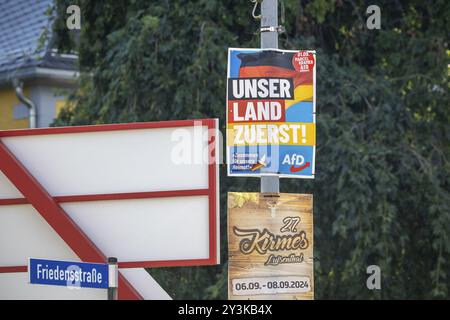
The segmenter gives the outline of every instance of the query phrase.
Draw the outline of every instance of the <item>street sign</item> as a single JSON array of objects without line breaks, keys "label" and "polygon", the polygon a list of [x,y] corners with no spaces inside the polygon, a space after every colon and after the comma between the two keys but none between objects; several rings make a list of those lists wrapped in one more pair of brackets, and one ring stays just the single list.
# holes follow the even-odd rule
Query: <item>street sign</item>
[{"label": "street sign", "polygon": [[227,112],[227,167],[229,176],[274,176],[294,178],[314,178],[315,169],[316,123],[315,89],[316,51],[305,50],[295,51],[271,49],[230,49],[228,55]]},{"label": "street sign", "polygon": [[108,264],[62,261],[30,258],[28,266],[29,280],[31,284],[36,284],[62,286],[72,287],[95,288],[107,289],[109,284],[108,270],[109,268]]},{"label": "street sign", "polygon": [[228,244],[229,250],[228,275],[228,296],[230,300],[241,299],[290,299],[305,300],[314,298],[313,249],[313,234],[312,195],[304,194],[292,194],[280,193],[278,197],[257,193],[247,193],[229,192],[228,197]]},{"label": "street sign", "polygon": [[[45,290],[45,296],[103,298],[89,291],[83,297],[74,291],[70,293],[29,286],[24,275],[28,257],[40,257],[44,259],[75,260],[105,263],[107,257],[117,257],[119,270],[119,299],[157,298],[162,299],[170,298],[155,282],[143,268],[152,267],[212,265],[219,263],[219,230],[218,133],[218,119],[189,120],[69,127],[0,131],[0,298],[40,298],[39,290]],[[14,290],[1,290],[14,282]]]}]

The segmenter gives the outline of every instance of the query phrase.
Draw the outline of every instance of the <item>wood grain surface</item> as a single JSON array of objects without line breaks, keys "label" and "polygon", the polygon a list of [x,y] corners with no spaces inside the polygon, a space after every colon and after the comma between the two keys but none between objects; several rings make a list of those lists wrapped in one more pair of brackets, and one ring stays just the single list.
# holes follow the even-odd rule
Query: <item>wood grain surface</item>
[{"label": "wood grain surface", "polygon": [[[228,242],[229,266],[228,287],[229,299],[294,299],[305,300],[314,298],[313,255],[313,196],[308,194],[291,194],[283,193],[269,197],[258,193],[245,193],[229,192],[228,197]],[[308,292],[298,293],[274,293],[268,294],[260,293],[249,295],[239,295],[233,294],[233,286],[232,282],[234,279],[265,278],[281,279],[287,276],[300,276],[310,278]],[[271,255],[279,259],[284,259],[282,263],[266,264],[277,260],[269,259]],[[285,259],[293,256],[298,258],[292,259]]]}]

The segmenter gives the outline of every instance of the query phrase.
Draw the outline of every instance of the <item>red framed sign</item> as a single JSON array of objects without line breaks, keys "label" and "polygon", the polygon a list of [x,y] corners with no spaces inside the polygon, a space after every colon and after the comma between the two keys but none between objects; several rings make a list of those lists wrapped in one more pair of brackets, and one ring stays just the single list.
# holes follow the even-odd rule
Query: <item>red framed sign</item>
[{"label": "red framed sign", "polygon": [[[58,248],[49,249],[56,240],[45,242],[37,236],[32,239],[31,234],[39,228],[50,227],[70,248],[81,261],[104,262],[109,255],[119,259],[119,268],[135,268],[180,266],[211,265],[219,263],[219,228],[217,139],[218,125],[217,119],[191,120],[16,130],[0,131],[0,221],[4,228],[3,236],[18,237],[24,225],[30,230],[12,245],[0,245],[0,249],[5,253],[0,260],[0,273],[26,272],[26,258],[33,256],[53,258],[52,252],[58,252]],[[139,298],[139,295],[121,274],[119,282],[119,298]],[[46,222],[35,228],[30,227],[34,211],[39,212],[39,218]]]}]

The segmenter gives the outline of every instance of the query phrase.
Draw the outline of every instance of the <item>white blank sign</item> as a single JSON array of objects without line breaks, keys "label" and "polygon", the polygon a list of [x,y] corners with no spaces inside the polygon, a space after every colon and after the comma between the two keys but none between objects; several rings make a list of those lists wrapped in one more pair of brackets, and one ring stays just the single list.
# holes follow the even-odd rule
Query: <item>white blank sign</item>
[{"label": "white blank sign", "polygon": [[[218,164],[215,158],[209,159],[213,148],[218,153],[218,120],[208,119],[149,123],[53,128],[6,131],[0,131],[0,140],[15,158],[78,226],[105,256],[118,257],[120,267],[134,267],[207,265],[219,263],[219,245]],[[30,245],[40,252],[41,241],[34,244],[31,236],[48,225],[30,205],[15,185],[0,170],[0,211],[7,211],[6,217],[15,229],[29,230],[30,236],[16,239],[18,248]],[[16,266],[26,265],[25,256],[19,252],[9,252],[4,259],[0,257],[0,268],[13,261]],[[173,158],[184,148],[191,157],[192,162]],[[55,242],[48,240],[47,253],[39,256],[53,258]],[[23,219],[33,210],[35,215],[29,221]],[[25,204],[11,206],[19,201]],[[7,237],[14,237],[10,230]],[[179,138],[188,135],[188,140]]]},{"label": "white blank sign", "polygon": [[208,196],[192,196],[155,199],[97,201],[73,203],[63,203],[62,207],[94,243],[98,243],[99,249],[108,256],[115,256],[120,262],[137,261],[184,260],[193,259],[207,259],[209,255],[208,203]]}]

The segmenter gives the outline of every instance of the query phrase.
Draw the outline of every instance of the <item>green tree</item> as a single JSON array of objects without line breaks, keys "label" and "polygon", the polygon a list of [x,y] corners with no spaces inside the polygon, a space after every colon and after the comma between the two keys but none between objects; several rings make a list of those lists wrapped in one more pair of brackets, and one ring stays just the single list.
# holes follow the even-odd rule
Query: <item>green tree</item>
[{"label": "green tree", "polygon": [[[377,1],[382,13],[381,30],[368,30],[365,26],[367,2],[362,0],[346,1],[315,0],[305,1],[284,0],[286,33],[280,36],[280,47],[287,49],[318,49],[317,92],[318,121],[317,178],[313,181],[281,180],[282,192],[314,193],[316,298],[449,298],[450,242],[450,113],[448,92],[449,58],[448,44],[450,3],[444,0]],[[259,47],[258,22],[251,18],[251,1],[183,0],[140,1],[136,0],[76,1],[58,0],[56,5],[55,42],[61,50],[75,50],[79,53],[80,85],[72,97],[76,107],[64,109],[54,125],[72,125],[210,117],[219,117],[222,131],[225,123],[226,56],[228,47]],[[151,273],[174,298],[226,298],[227,282],[227,264],[219,266],[151,269]],[[226,261],[226,191],[259,191],[259,179],[228,178],[222,167],[221,185],[222,261]],[[78,42],[65,28],[65,8],[75,2],[82,7],[82,28]],[[378,264],[382,272],[382,291],[366,289],[366,266]]]}]

